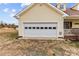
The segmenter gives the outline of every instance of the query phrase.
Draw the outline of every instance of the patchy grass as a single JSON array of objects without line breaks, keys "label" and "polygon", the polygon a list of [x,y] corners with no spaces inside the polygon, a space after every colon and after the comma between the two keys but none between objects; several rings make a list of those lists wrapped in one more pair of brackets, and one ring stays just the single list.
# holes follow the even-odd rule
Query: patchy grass
[{"label": "patchy grass", "polygon": [[70,45],[74,47],[79,48],[79,41],[71,41],[69,45]]},{"label": "patchy grass", "polygon": [[4,31],[0,33],[0,55],[8,55],[6,56],[10,55],[17,56],[19,55],[24,56],[24,55],[31,56],[62,56],[66,55],[64,56],[75,55],[79,55],[79,42],[77,41],[71,41],[57,40],[52,40],[54,39],[50,40],[51,39],[47,40],[36,40],[32,39],[34,40],[28,39],[29,40],[21,39],[16,39],[17,35],[18,37],[18,32],[15,30],[11,31],[10,32],[8,31],[9,32],[5,31],[4,33]]},{"label": "patchy grass", "polygon": [[0,33],[0,37],[1,36],[7,37],[11,39],[12,38],[16,38],[18,36],[18,32],[16,31],[17,32],[12,32]]},{"label": "patchy grass", "polygon": [[0,29],[1,33],[0,31],[0,45],[6,44],[7,42],[11,41],[16,40],[17,35],[18,37],[18,32],[15,30],[14,30],[10,31],[12,30],[8,31],[9,30],[6,31],[2,29]]},{"label": "patchy grass", "polygon": [[[23,40],[14,40],[13,42],[2,46],[0,50],[0,52],[1,50],[0,55],[21,55],[34,56],[38,56],[36,55],[41,56],[57,56],[70,55],[74,54],[75,55],[79,55],[79,53],[78,49],[75,48],[71,46],[68,45],[70,44],[64,43],[66,41],[54,40],[28,40],[30,39],[26,40],[22,39]],[[73,50],[74,49],[76,50]]]}]

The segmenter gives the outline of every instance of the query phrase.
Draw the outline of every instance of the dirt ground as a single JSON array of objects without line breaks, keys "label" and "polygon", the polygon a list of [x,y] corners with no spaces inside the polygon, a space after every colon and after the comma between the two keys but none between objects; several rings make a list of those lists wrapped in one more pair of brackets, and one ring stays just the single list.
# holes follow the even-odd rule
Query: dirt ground
[{"label": "dirt ground", "polygon": [[[10,31],[7,30],[9,29],[0,29],[1,33],[0,31],[0,56],[79,56],[79,42],[77,41],[73,41],[72,43],[72,41],[58,40],[49,40],[51,39],[47,40],[37,40],[31,39],[33,40],[27,39],[29,40],[23,39],[16,39],[17,35],[18,35],[16,30],[12,29],[9,28]],[[1,31],[2,30],[4,31]]]}]

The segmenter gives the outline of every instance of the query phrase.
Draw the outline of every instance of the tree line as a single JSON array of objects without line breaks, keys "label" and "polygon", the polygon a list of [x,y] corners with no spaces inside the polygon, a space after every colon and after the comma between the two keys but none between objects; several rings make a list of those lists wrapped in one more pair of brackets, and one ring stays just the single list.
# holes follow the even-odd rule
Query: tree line
[{"label": "tree line", "polygon": [[14,24],[9,24],[1,22],[0,24],[0,28],[6,27],[11,28],[17,29],[16,28],[19,26]]}]

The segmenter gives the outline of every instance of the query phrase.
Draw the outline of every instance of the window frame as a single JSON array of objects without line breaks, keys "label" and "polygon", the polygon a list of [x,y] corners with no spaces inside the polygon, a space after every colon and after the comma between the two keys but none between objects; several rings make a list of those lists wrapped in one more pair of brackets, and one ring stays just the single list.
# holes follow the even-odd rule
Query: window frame
[{"label": "window frame", "polygon": [[64,23],[64,29],[71,29],[72,27],[72,22],[71,21],[67,21],[65,22]]}]

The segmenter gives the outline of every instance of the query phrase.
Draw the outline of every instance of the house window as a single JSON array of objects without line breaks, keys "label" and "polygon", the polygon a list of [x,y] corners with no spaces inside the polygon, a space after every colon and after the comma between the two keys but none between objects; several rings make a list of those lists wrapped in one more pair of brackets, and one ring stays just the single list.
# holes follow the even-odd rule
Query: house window
[{"label": "house window", "polygon": [[64,29],[71,29],[72,27],[72,22],[64,22]]},{"label": "house window", "polygon": [[79,23],[75,23],[75,25],[79,25]]},{"label": "house window", "polygon": [[63,9],[64,7],[64,5],[62,3],[60,6],[60,9]]}]

